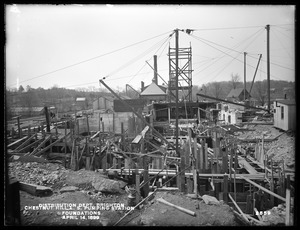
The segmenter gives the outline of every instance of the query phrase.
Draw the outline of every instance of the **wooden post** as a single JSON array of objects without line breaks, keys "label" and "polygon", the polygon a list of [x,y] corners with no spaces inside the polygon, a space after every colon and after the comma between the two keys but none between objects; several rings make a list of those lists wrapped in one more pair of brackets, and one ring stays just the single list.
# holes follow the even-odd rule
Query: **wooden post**
[{"label": "wooden post", "polygon": [[104,156],[102,160],[102,166],[103,172],[106,172],[107,166],[107,151],[105,151]]},{"label": "wooden post", "polygon": [[122,159],[121,158],[117,158],[117,168],[120,169],[121,169],[121,163]]},{"label": "wooden post", "polygon": [[225,151],[222,151],[223,155],[222,160],[222,173],[228,173],[228,154],[227,147],[225,147]]},{"label": "wooden post", "polygon": [[255,148],[255,160],[259,159],[258,158],[258,154],[259,150],[258,144],[256,141]]},{"label": "wooden post", "polygon": [[287,180],[286,195],[286,220],[285,222],[286,226],[290,226],[291,225],[290,218],[290,207],[291,203],[290,188],[290,175],[287,175]]},{"label": "wooden post", "polygon": [[229,189],[230,193],[232,190],[231,186],[232,182],[232,170],[231,170],[233,166],[233,160],[234,150],[232,147],[230,150],[229,168],[230,182]]},{"label": "wooden post", "polygon": [[225,203],[228,203],[228,176],[226,173],[223,178],[223,199]]},{"label": "wooden post", "polygon": [[46,120],[46,127],[47,127],[46,131],[49,132],[50,132],[50,120],[49,115],[48,108],[46,105],[44,108]]},{"label": "wooden post", "polygon": [[20,125],[20,116],[18,116],[17,119],[18,126],[18,130],[19,138],[23,137],[22,136],[22,133]]},{"label": "wooden post", "polygon": [[77,135],[81,134],[80,133],[79,120],[80,119],[75,120],[77,121]]},{"label": "wooden post", "polygon": [[90,156],[86,156],[86,165],[85,169],[88,170],[90,170]]},{"label": "wooden post", "polygon": [[140,199],[140,176],[138,170],[138,164],[136,164],[135,167],[136,184],[136,192],[137,190],[136,195],[136,203],[139,203]]},{"label": "wooden post", "polygon": [[[195,169],[198,170],[200,169],[200,157],[198,153],[197,146],[197,139],[195,136],[193,143],[193,147],[195,159]],[[199,154],[200,152],[201,150],[199,150]],[[204,150],[203,149],[201,146],[202,150]]]},{"label": "wooden post", "polygon": [[236,149],[234,152],[235,156],[234,168],[235,172],[237,171],[238,163],[238,157]]},{"label": "wooden post", "polygon": [[[203,160],[205,157],[205,152],[203,155],[204,150],[205,151],[204,147],[204,143],[202,138],[200,142],[201,144],[201,146],[199,152],[200,157],[199,162],[200,160],[199,164],[200,162],[200,166],[199,170],[200,168],[199,172],[203,172],[204,160]],[[204,158],[203,156],[204,154]],[[206,161],[205,162],[206,164]],[[206,167],[205,168],[206,170]]]},{"label": "wooden post", "polygon": [[58,134],[57,121],[57,116],[56,118],[56,123],[55,127],[56,131],[56,137]]},{"label": "wooden post", "polygon": [[252,208],[251,197],[252,199],[251,195],[247,195],[246,202],[246,213],[251,214],[252,214],[252,210],[254,210]]},{"label": "wooden post", "polygon": [[194,194],[197,195],[198,195],[198,174],[196,169],[193,169],[193,174],[194,188]]},{"label": "wooden post", "polygon": [[[145,156],[143,158],[143,168],[144,170],[143,175],[144,181],[148,181],[149,180],[148,167],[148,158],[149,157]],[[144,188],[144,193],[145,197],[148,196],[149,192],[149,182],[148,182],[144,185],[143,190]]]},{"label": "wooden post", "polygon": [[180,153],[181,160],[180,165],[180,170],[178,171],[183,171],[180,174],[180,190],[181,192],[185,192],[185,172],[184,170],[186,166],[185,161],[185,156],[184,151],[180,151],[179,149],[177,150],[181,152]]},{"label": "wooden post", "polygon": [[188,177],[187,179],[186,177],[187,183],[187,192],[188,194],[192,194],[193,192],[193,183],[190,177]]},{"label": "wooden post", "polygon": [[[205,166],[205,170],[208,170],[209,169],[208,162],[208,145],[206,142],[204,145],[205,149],[204,150],[204,158]],[[203,144],[205,142],[204,140]]]},{"label": "wooden post", "polygon": [[125,123],[121,122],[121,150],[125,151],[124,150],[124,143],[125,137],[124,134],[125,136],[124,131],[124,124]]},{"label": "wooden post", "polygon": [[65,155],[67,152],[67,121],[65,121],[65,139],[64,137],[65,143]]},{"label": "wooden post", "polygon": [[14,137],[15,133],[14,127],[12,127],[11,132],[11,137],[15,138]]},{"label": "wooden post", "polygon": [[88,135],[90,135],[90,131],[89,124],[88,114],[86,114],[87,121],[87,125]]},{"label": "wooden post", "polygon": [[[271,180],[270,189],[273,193],[274,191],[274,180],[273,165],[273,161],[271,157]],[[271,206],[274,207],[274,198],[275,197],[271,196],[270,197]]]}]

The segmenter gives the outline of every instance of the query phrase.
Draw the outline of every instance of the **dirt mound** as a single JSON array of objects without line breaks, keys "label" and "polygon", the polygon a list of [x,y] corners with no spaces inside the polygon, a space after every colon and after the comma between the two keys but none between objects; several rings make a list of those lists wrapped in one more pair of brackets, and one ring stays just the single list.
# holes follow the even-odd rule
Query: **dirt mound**
[{"label": "dirt mound", "polygon": [[[181,193],[177,192],[158,192],[153,200],[146,206],[144,211],[141,216],[141,224],[149,226],[237,226],[238,224],[233,213],[228,205],[222,203],[219,205],[209,205],[205,204],[203,200],[189,198],[185,195]],[[162,198],[167,201],[171,203],[192,211],[196,213],[196,216],[192,216],[174,208],[158,202],[157,199]]]}]

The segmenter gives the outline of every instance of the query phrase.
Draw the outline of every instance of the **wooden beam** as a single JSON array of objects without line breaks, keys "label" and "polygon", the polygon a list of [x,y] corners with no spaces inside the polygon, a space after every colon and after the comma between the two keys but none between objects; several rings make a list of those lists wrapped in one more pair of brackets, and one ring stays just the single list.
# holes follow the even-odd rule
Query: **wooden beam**
[{"label": "wooden beam", "polygon": [[239,176],[242,178],[249,183],[250,183],[255,186],[266,192],[271,195],[285,202],[286,202],[286,199],[278,195],[273,192],[271,192],[271,191],[256,183],[247,178],[243,177],[245,176]]},{"label": "wooden beam", "polygon": [[158,198],[157,201],[164,204],[175,208],[187,214],[194,216],[196,216],[196,213],[192,211],[179,206],[173,204],[169,202],[168,202],[162,198]]},{"label": "wooden beam", "polygon": [[60,138],[51,144],[41,150],[41,151],[34,153],[34,155],[38,156],[45,152],[46,151],[57,143],[61,141],[61,140],[65,138],[64,136]]},{"label": "wooden beam", "polygon": [[25,152],[24,151],[32,146],[33,146],[42,141],[42,139],[38,140],[36,140],[36,141],[30,144],[19,150],[17,151],[21,153],[21,152]]},{"label": "wooden beam", "polygon": [[16,148],[15,147],[14,151],[17,151],[22,148],[29,143],[30,143],[31,140],[37,136],[37,134],[35,134],[30,137],[24,142]]},{"label": "wooden beam", "polygon": [[150,129],[149,126],[146,126],[141,132],[141,133],[137,135],[131,143],[134,144],[138,144],[141,140],[141,139],[145,137],[145,135],[149,130]]},{"label": "wooden beam", "polygon": [[42,147],[44,145],[45,145],[46,142],[49,141],[51,136],[49,134],[49,136],[45,138],[42,142],[42,143],[39,144],[35,149],[36,150],[32,150],[34,151],[29,154],[30,155],[34,155],[37,151],[38,153],[38,149]]},{"label": "wooden beam", "polygon": [[238,156],[238,163],[241,167],[246,169],[247,170],[249,174],[255,174],[259,173],[246,161],[246,159],[240,156]]},{"label": "wooden beam", "polygon": [[28,138],[28,136],[26,136],[24,137],[19,139],[12,143],[8,145],[7,144],[7,148],[9,148],[16,144],[17,144],[22,141]]},{"label": "wooden beam", "polygon": [[231,196],[232,195],[228,194],[229,197],[235,206],[242,216],[247,222],[249,222],[248,218],[247,218],[240,208],[235,201]]}]

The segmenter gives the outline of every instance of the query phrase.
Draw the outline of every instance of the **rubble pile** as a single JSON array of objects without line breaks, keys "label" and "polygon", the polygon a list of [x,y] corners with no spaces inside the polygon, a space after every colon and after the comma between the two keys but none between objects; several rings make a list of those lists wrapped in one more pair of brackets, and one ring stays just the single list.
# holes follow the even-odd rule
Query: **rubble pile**
[{"label": "rubble pile", "polygon": [[[265,139],[274,139],[274,141],[266,142],[264,144],[265,152],[271,159],[272,157],[273,162],[281,162],[283,159],[285,162],[285,166],[290,168],[294,168],[295,160],[295,137],[293,132],[284,132],[279,130],[275,128],[271,125],[246,125],[242,128],[253,130],[253,131],[242,132],[238,132],[239,139],[258,139],[261,141],[263,134]],[[254,148],[254,143],[250,144]]]},{"label": "rubble pile", "polygon": [[50,186],[50,187],[55,184],[64,180],[65,179],[65,175],[68,170],[59,164],[47,163],[43,163],[43,164],[35,162],[21,163],[23,162],[10,162],[9,165],[9,173],[10,177],[15,177],[18,181],[26,183],[46,186]]},{"label": "rubble pile", "polygon": [[[278,225],[276,226],[280,225],[284,226],[285,225],[286,213],[286,209],[285,204],[280,204],[276,207],[274,207],[266,212],[266,213],[270,213],[262,216],[263,222],[268,225],[273,225],[271,226]],[[293,213],[291,212],[290,216],[290,220],[293,220]]]}]

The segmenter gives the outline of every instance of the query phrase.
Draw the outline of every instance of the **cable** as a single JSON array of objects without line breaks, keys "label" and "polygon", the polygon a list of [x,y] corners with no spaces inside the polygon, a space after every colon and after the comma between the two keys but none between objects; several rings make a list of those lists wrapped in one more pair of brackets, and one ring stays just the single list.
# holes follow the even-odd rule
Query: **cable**
[{"label": "cable", "polygon": [[[222,51],[222,52],[226,54],[224,55],[219,57],[213,62],[205,68],[198,72],[202,72],[203,71],[218,61],[222,58],[226,56],[227,55],[229,55],[230,57],[230,55]],[[249,40],[252,37],[254,37],[254,38],[252,42],[250,44],[253,42],[259,34],[257,33],[264,31],[261,29],[259,30],[255,33],[246,39],[241,42],[241,43],[247,41],[245,40]],[[234,47],[237,47],[241,45],[242,44],[238,44]],[[195,36],[194,36],[195,39],[200,40],[196,38],[199,38]],[[243,52],[239,52],[237,53],[241,53]],[[211,46],[211,47],[215,48],[212,46]],[[204,43],[206,44],[205,41]],[[257,36],[255,37],[253,36]],[[218,48],[217,50],[219,50]]]},{"label": "cable", "polygon": [[273,33],[279,42],[280,44],[287,53],[290,58],[292,59],[292,58],[289,52],[288,53],[286,48],[278,37],[276,33],[276,29],[272,31],[274,32]]},{"label": "cable", "polygon": [[[257,33],[261,31],[262,33],[262,30],[257,31],[254,35],[256,34],[256,35],[250,43],[246,46],[244,50],[252,44],[257,38],[257,37],[261,34]],[[239,52],[238,55],[238,56],[232,58],[234,59],[230,61],[229,64],[234,60],[236,60],[243,63],[241,60],[237,59],[237,57],[243,52]],[[220,71],[222,71],[230,65],[225,65],[225,67]],[[220,52],[222,52],[231,57],[233,57],[227,53],[226,53],[222,51]],[[251,65],[247,64],[247,66],[249,66],[253,68],[256,68]],[[218,74],[213,77],[213,79],[218,76],[218,75],[220,72]],[[201,73],[204,69],[200,71]],[[220,57],[222,58],[225,56]],[[206,69],[209,67],[204,68]],[[251,38],[253,36],[252,34]],[[211,78],[210,82],[212,80]]]},{"label": "cable", "polygon": [[[165,48],[166,46],[168,43],[168,42],[171,38],[174,33],[174,32],[170,35],[169,35],[167,39],[162,44],[155,53],[156,54],[161,48],[165,43]],[[136,77],[139,72],[146,66],[146,61],[143,66],[137,73],[137,74],[134,75],[128,82],[128,83],[135,77]],[[165,49],[164,47],[163,51]]]},{"label": "cable", "polygon": [[[84,60],[70,65],[57,69],[41,75],[39,75],[35,77],[19,82],[20,83],[26,82],[31,80],[39,78],[53,73],[73,67],[77,65],[79,65],[83,63],[91,61],[95,59],[97,59],[104,56],[117,52],[130,47],[140,44],[144,42],[148,41],[166,34],[168,34],[172,31],[168,31],[168,32],[152,37],[148,39],[143,40],[121,48],[115,50],[98,56]],[[12,84],[8,86],[11,86],[15,84]]]},{"label": "cable", "polygon": [[[147,54],[151,51],[163,41],[166,39],[164,39],[160,41],[151,47],[147,50],[142,53],[129,61],[114,71],[109,74],[105,77],[104,76],[103,80],[106,79],[112,75],[127,67],[135,62],[139,59],[146,55]],[[167,39],[169,37],[168,35]]]}]

